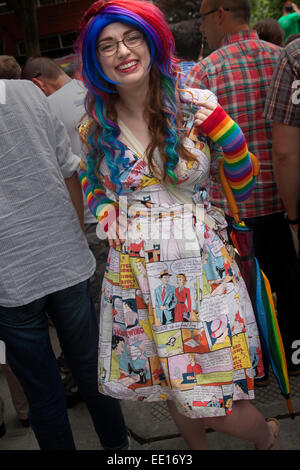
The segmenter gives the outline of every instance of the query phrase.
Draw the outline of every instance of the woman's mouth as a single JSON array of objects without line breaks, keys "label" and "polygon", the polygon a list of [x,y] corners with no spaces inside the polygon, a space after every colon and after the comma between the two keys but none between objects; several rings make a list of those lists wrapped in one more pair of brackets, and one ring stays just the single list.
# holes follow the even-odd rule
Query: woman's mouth
[{"label": "woman's mouth", "polygon": [[130,61],[124,62],[117,66],[116,68],[119,72],[123,73],[127,73],[132,71],[135,70],[138,64],[138,61],[136,60],[132,60]]}]

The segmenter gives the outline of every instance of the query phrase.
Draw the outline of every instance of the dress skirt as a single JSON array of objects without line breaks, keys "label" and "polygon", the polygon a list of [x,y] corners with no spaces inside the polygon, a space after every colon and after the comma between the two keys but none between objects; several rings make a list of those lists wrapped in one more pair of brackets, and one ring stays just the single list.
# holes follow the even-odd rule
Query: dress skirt
[{"label": "dress skirt", "polygon": [[232,258],[226,242],[226,223],[222,214],[210,205],[202,204],[202,212],[194,214],[193,210],[171,200],[168,192],[163,186],[157,185],[137,191],[129,197],[126,212],[129,222],[126,242],[120,247],[110,249],[102,288],[100,322],[99,357],[99,391],[115,398],[150,402],[165,400],[173,400],[182,414],[192,418],[230,415],[235,400],[254,399],[254,377],[263,377],[262,353],[256,321],[246,287],[236,262]]}]

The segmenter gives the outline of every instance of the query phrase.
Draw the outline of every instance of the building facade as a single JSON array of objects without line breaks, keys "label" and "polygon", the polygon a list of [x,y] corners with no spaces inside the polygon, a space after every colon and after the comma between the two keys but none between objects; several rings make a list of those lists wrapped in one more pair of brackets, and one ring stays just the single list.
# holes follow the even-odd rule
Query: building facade
[{"label": "building facade", "polygon": [[[55,58],[64,56],[73,53],[73,45],[78,33],[79,24],[83,13],[95,0],[38,0],[36,9],[41,53],[42,55]],[[24,62],[26,58],[25,53],[25,48],[24,37],[20,21],[15,13],[9,8],[8,3],[4,1],[0,1],[0,54],[10,55],[16,57],[20,63]]]}]

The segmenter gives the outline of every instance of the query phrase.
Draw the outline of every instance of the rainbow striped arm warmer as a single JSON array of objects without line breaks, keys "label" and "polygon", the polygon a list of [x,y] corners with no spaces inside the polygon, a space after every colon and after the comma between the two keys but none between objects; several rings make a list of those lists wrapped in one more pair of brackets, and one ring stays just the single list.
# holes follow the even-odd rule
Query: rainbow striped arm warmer
[{"label": "rainbow striped arm warmer", "polygon": [[79,179],[84,193],[87,199],[88,206],[93,215],[94,215],[101,225],[105,232],[107,232],[112,223],[115,221],[119,214],[119,206],[118,202],[113,201],[107,198],[104,186],[101,185],[95,175],[93,178],[94,181],[91,182],[87,175],[87,171],[85,168],[85,164],[81,162],[80,165],[80,169],[78,173]]},{"label": "rainbow striped arm warmer", "polygon": [[231,188],[236,201],[240,202],[249,198],[254,187],[255,183],[255,178],[253,175],[253,167],[244,135],[242,131],[235,121],[234,122],[219,104],[211,115],[198,127],[201,133],[209,137],[214,142],[218,144],[222,148],[224,155],[224,170],[229,184]]}]

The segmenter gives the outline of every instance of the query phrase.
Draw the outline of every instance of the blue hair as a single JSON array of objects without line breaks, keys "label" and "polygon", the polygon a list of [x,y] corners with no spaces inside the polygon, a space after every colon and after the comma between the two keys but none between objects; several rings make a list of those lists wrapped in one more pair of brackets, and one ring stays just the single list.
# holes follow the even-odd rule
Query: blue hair
[{"label": "blue hair", "polygon": [[113,81],[104,74],[98,60],[97,51],[95,46],[98,38],[102,30],[107,26],[113,23],[118,22],[130,25],[137,29],[141,30],[144,34],[146,38],[150,53],[151,61],[150,59],[149,69],[151,66],[155,57],[155,46],[151,35],[148,29],[142,24],[137,22],[134,18],[130,18],[124,15],[118,15],[111,13],[107,13],[94,17],[88,26],[89,32],[86,37],[83,47],[82,56],[83,64],[85,71],[87,77],[92,86],[99,90],[100,89],[107,93],[116,93],[115,87],[107,87],[105,81],[113,85],[118,85],[119,83]]},{"label": "blue hair", "polygon": [[[93,132],[87,137],[96,159],[99,154],[99,149],[103,150],[106,162],[110,172],[110,179],[116,186],[118,194],[122,191],[122,185],[120,178],[121,171],[129,167],[129,160],[124,157],[126,148],[118,139],[120,132],[119,127],[107,117],[107,113],[109,101],[109,95],[118,93],[115,86],[119,84],[105,75],[99,63],[96,47],[97,41],[102,30],[107,26],[116,22],[126,24],[143,32],[149,48],[150,56],[149,69],[154,63],[160,74],[162,90],[162,96],[167,126],[167,135],[165,149],[167,160],[166,167],[168,175],[176,182],[176,176],[172,172],[178,161],[177,149],[179,141],[176,126],[176,119],[177,111],[175,91],[175,78],[176,74],[174,65],[176,61],[172,55],[174,48],[174,39],[165,21],[154,14],[147,21],[133,11],[114,5],[107,5],[102,11],[91,18],[80,35],[79,44],[81,43],[82,67],[82,77],[93,98],[92,102],[88,96],[86,107],[88,113],[101,127],[100,133]],[[156,7],[148,2],[135,2],[141,4],[143,8],[156,10]]]}]

